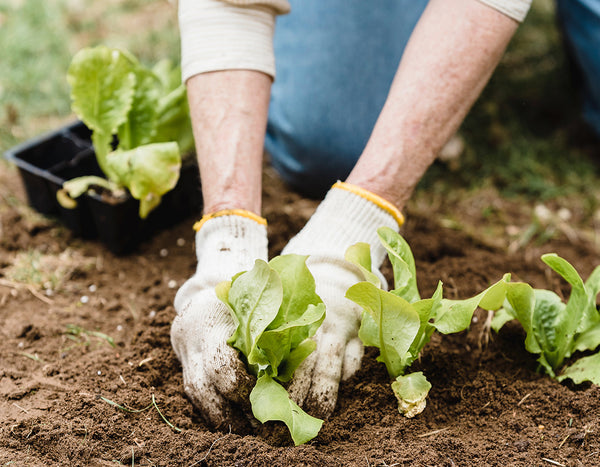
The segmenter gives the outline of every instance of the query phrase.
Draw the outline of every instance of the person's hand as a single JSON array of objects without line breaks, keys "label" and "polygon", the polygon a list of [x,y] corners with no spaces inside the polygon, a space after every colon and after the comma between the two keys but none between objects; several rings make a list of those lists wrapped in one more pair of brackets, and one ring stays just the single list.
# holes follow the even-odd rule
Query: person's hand
[{"label": "person's hand", "polygon": [[[201,226],[196,236],[196,249],[198,261],[197,272],[180,289],[175,298],[176,316],[171,327],[171,339],[174,350],[182,365],[185,391],[192,401],[200,410],[207,421],[216,428],[223,427],[233,420],[240,407],[248,405],[248,395],[253,385],[253,378],[247,372],[235,349],[229,346],[226,341],[233,334],[235,326],[227,308],[215,295],[215,286],[222,281],[230,280],[233,275],[244,270],[251,269],[256,259],[267,259],[267,233],[264,219],[242,211],[241,215],[223,215],[219,212],[219,216],[208,219]],[[246,213],[252,218],[244,217]]]},{"label": "person's hand", "polygon": [[[366,242],[371,246],[372,269],[378,272],[386,253],[377,236],[377,229],[383,225],[398,230],[403,218],[399,211],[384,200],[369,192],[353,185],[337,183],[329,192],[307,224],[285,247],[281,254],[294,253],[308,255],[307,265],[315,279],[317,293],[326,305],[326,318],[315,336],[317,348],[297,370],[289,389],[292,398],[313,415],[327,417],[333,412],[336,403],[339,383],[353,375],[360,367],[363,354],[363,346],[358,336],[361,314],[359,306],[344,297],[348,287],[364,279],[358,267],[344,260],[346,249],[358,242]],[[382,278],[382,287],[387,288],[386,281]]]}]

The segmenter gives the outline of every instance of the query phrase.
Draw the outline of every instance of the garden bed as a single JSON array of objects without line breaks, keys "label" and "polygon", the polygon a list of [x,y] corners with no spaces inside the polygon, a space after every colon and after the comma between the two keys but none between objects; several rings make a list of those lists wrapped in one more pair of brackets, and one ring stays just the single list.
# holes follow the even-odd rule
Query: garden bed
[{"label": "garden bed", "polygon": [[[517,325],[509,325],[498,335],[488,335],[483,327],[487,313],[478,309],[470,332],[449,336],[435,336],[414,368],[423,370],[433,386],[425,412],[411,420],[399,415],[383,364],[375,362],[375,353],[368,350],[359,373],[342,384],[338,405],[316,439],[307,445],[294,448],[285,430],[272,423],[253,431],[243,419],[224,432],[211,431],[184,395],[180,366],[170,346],[169,331],[174,312],[172,304],[177,288],[195,271],[192,217],[140,245],[136,256],[118,257],[108,252],[102,244],[78,239],[57,224],[40,217],[24,205],[25,195],[14,170],[0,164],[0,297],[0,413],[0,464],[17,465],[260,465],[282,466],[315,465],[341,466],[410,465],[600,465],[599,421],[600,417],[600,389],[591,385],[569,386],[536,373],[535,357],[523,349],[523,333]],[[448,298],[470,297],[510,271],[514,278],[567,295],[570,288],[539,259],[541,253],[554,251],[574,264],[585,279],[599,261],[598,250],[582,240],[575,243],[559,238],[509,254],[456,230],[442,227],[431,210],[427,216],[413,210],[402,232],[415,254],[422,296],[430,296],[439,280],[443,280]],[[269,221],[272,255],[279,252],[288,238],[300,228],[317,205],[290,192],[266,170],[264,213]],[[137,414],[121,410],[106,400],[135,409],[150,408]],[[157,408],[180,432],[167,425],[151,402],[154,395]]]}]

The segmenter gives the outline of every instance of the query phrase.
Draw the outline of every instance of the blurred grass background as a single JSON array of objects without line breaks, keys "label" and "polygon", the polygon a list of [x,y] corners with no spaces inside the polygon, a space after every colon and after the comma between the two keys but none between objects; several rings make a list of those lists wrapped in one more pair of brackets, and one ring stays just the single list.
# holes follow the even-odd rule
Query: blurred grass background
[{"label": "blurred grass background", "polygon": [[[600,142],[585,126],[580,117],[577,90],[556,22],[552,0],[534,0],[531,12],[518,31],[491,81],[465,121],[460,131],[464,146],[459,161],[436,162],[423,178],[411,208],[444,211],[449,225],[461,226],[460,215],[466,213],[478,222],[492,222],[498,211],[507,210],[498,204],[498,196],[515,206],[533,207],[543,201],[555,210],[565,206],[574,214],[571,222],[582,228],[591,227],[597,242],[600,228]],[[72,55],[82,47],[102,44],[127,48],[148,65],[164,58],[179,59],[179,44],[175,0],[105,0],[100,2],[88,0],[0,0],[0,151],[74,119],[70,110],[69,91],[65,76]],[[504,225],[510,223],[504,211]],[[523,215],[531,217],[530,209]]]}]

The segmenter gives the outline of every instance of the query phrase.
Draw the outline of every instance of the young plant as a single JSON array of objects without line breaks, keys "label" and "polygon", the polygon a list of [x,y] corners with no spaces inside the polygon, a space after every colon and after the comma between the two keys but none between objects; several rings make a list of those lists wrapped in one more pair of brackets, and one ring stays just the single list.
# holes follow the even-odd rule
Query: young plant
[{"label": "young plant", "polygon": [[600,352],[580,358],[570,366],[564,367],[565,361],[576,352],[594,351],[600,344],[600,313],[597,308],[596,298],[600,290],[600,266],[596,267],[585,283],[572,265],[564,259],[553,253],[542,256],[542,260],[569,283],[572,288],[571,294],[566,304],[554,292],[541,289],[533,289],[529,285],[520,283],[508,284],[505,306],[497,311],[492,321],[492,329],[498,332],[507,321],[518,319],[526,333],[525,347],[527,351],[539,355],[538,361],[546,373],[559,381],[570,378],[577,384],[587,380],[600,385]]},{"label": "young plant", "polygon": [[461,300],[443,299],[442,283],[440,281],[431,299],[421,299],[418,291],[414,259],[409,246],[401,236],[391,229],[383,227],[378,230],[379,239],[388,252],[394,274],[394,289],[389,292],[381,289],[379,279],[372,273],[369,244],[359,243],[349,248],[345,258],[359,267],[367,281],[358,283],[348,289],[346,297],[364,308],[359,336],[365,345],[379,348],[380,354],[377,360],[384,363],[393,382],[392,389],[399,402],[399,411],[407,417],[413,417],[423,411],[426,405],[426,398],[431,386],[421,371],[406,374],[406,371],[418,357],[436,330],[444,334],[460,332],[468,328],[474,311],[479,306],[485,309],[496,309],[502,305],[505,295],[505,286],[510,278],[507,274],[503,279],[472,298]]},{"label": "young plant", "polygon": [[325,318],[325,306],[315,292],[315,281],[305,264],[307,256],[284,255],[272,259],[268,264],[260,259],[256,261],[252,270],[235,275],[232,281],[220,283],[216,289],[217,297],[227,305],[236,325],[236,330],[227,342],[241,352],[250,372],[257,377],[257,382],[250,395],[250,400],[254,416],[261,422],[280,420],[286,424],[296,445],[302,444],[312,439],[318,434],[323,422],[307,414],[291,399],[281,383],[289,382],[295,370],[315,348],[316,344],[311,338]]},{"label": "young plant", "polygon": [[[161,197],[176,185],[181,164],[181,153],[188,153],[194,147],[186,95],[186,90],[179,77],[179,70],[170,66],[167,62],[160,62],[152,70],[142,66],[134,56],[127,52],[102,46],[80,50],[74,57],[68,71],[67,79],[71,87],[72,109],[92,132],[92,140],[98,164],[108,180],[98,177],[81,177],[65,182],[58,199],[66,207],[75,207],[74,199],[84,193],[93,185],[115,192],[127,188],[132,196],[140,201],[139,215],[143,218],[160,203]],[[113,151],[113,144],[116,140],[117,146]]]}]

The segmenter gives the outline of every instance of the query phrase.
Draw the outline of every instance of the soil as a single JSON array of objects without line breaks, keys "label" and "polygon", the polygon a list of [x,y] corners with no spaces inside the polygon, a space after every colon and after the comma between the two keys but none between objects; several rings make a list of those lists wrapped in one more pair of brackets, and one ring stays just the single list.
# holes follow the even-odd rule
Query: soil
[{"label": "soil", "polygon": [[[343,466],[407,465],[422,466],[488,465],[600,465],[600,390],[597,386],[561,384],[536,372],[536,357],[524,351],[522,328],[510,322],[499,334],[488,334],[484,325],[488,312],[477,310],[470,331],[450,336],[435,335],[414,368],[423,371],[433,386],[424,413],[410,420],[399,414],[384,366],[376,361],[376,353],[368,349],[360,372],[342,384],[336,410],[315,440],[296,448],[279,424],[271,423],[251,432],[243,422],[224,431],[211,431],[183,393],[181,368],[168,339],[176,289],[195,271],[193,217],[143,243],[135,253],[121,258],[111,254],[99,243],[77,239],[55,222],[36,215],[25,206],[23,191],[15,170],[0,163],[0,422],[0,461],[2,465],[198,465]],[[575,243],[559,236],[538,247],[530,245],[511,254],[462,231],[444,227],[435,221],[435,213],[412,208],[402,232],[415,253],[421,295],[431,296],[439,279],[443,281],[447,298],[470,297],[509,271],[515,278],[568,296],[569,288],[538,259],[542,253],[554,251],[573,263],[585,279],[599,262],[598,250],[581,238]],[[271,254],[276,254],[313,212],[316,204],[291,192],[266,168],[264,211],[270,226]],[[147,409],[136,413],[118,408],[115,404],[132,409]]]}]

